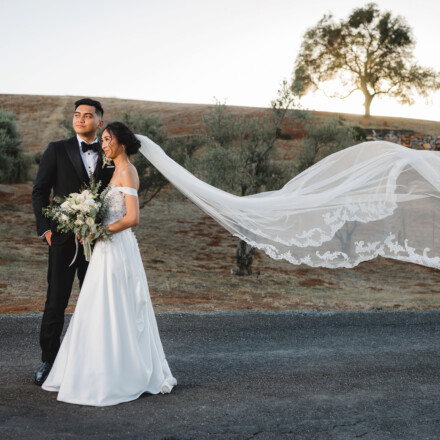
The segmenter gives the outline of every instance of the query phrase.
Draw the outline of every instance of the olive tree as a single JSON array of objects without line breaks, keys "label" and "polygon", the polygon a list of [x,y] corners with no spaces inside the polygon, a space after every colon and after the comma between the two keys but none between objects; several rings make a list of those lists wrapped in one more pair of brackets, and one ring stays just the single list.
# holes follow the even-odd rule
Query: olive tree
[{"label": "olive tree", "polygon": [[[251,195],[266,190],[278,189],[291,177],[293,170],[281,161],[276,160],[276,143],[282,124],[290,109],[295,103],[295,98],[290,91],[288,85],[285,81],[278,93],[278,97],[272,103],[272,116],[267,118],[259,117],[248,118],[244,117],[234,117],[226,105],[219,102],[204,116],[203,121],[205,125],[205,143],[208,147],[198,161],[198,167],[201,177],[213,185],[241,196]],[[237,246],[236,259],[238,268],[237,275],[250,275],[252,271],[252,265],[255,249],[244,241],[239,239]]]},{"label": "olive tree", "polygon": [[414,104],[414,93],[427,98],[429,91],[440,89],[439,74],[431,68],[423,68],[414,62],[413,51],[415,44],[411,29],[402,16],[393,16],[390,11],[381,12],[375,3],[370,3],[362,7],[354,9],[348,17],[336,22],[331,14],[325,16],[313,27],[307,30],[304,36],[294,69],[292,88],[298,95],[303,95],[312,90],[323,89],[326,83],[335,80],[341,81],[346,91],[342,94],[334,94],[333,97],[346,98],[356,91],[361,91],[365,99],[364,104],[365,116],[370,116],[370,107],[373,99],[378,96],[388,96],[396,99],[403,104]]}]

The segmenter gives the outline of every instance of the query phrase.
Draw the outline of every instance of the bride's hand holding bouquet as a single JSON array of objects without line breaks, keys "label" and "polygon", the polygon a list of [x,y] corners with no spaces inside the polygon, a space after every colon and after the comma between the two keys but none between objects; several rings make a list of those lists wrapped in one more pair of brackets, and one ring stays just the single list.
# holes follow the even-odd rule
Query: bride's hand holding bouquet
[{"label": "bride's hand holding bouquet", "polygon": [[56,224],[57,231],[63,233],[74,233],[77,241],[78,240],[83,244],[85,257],[88,262],[90,260],[92,249],[92,243],[95,239],[100,238],[104,240],[111,238],[111,233],[103,223],[105,212],[107,207],[105,197],[111,186],[109,186],[99,193],[101,182],[96,183],[92,175],[90,180],[90,184],[82,189],[80,193],[72,193],[63,198],[55,197],[53,205],[43,209],[43,214],[53,220]]}]

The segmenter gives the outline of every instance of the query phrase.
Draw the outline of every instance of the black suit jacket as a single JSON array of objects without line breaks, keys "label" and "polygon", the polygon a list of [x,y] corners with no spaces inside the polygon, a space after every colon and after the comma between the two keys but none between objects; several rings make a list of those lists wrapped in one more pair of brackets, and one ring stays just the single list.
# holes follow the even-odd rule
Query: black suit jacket
[{"label": "black suit jacket", "polygon": [[[40,236],[49,229],[53,231],[52,241],[61,243],[69,238],[69,234],[61,234],[56,231],[56,225],[53,225],[49,219],[42,214],[42,208],[49,206],[50,194],[53,189],[54,196],[64,197],[74,192],[79,192],[82,185],[89,183],[89,178],[80,154],[77,136],[72,138],[50,143],[41,158],[39,168],[33,189],[32,195],[33,207],[36,218],[38,235]],[[114,164],[107,165],[103,167],[102,154],[102,150],[98,154],[98,159],[94,174],[96,181],[102,181],[101,190],[105,188],[109,183],[113,174],[114,168]]]}]

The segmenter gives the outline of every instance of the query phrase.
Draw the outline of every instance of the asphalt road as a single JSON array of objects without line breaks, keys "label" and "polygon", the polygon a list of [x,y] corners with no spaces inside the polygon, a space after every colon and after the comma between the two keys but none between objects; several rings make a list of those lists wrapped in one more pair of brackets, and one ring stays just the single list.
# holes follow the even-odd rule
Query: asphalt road
[{"label": "asphalt road", "polygon": [[32,383],[34,371],[40,366],[38,339],[40,316],[0,316],[0,436],[1,440],[16,439],[168,439],[396,439],[403,440],[440,439],[440,312],[400,312],[333,313],[169,314],[157,315],[164,347],[171,368],[179,383],[170,395],[145,395],[133,402],[102,408],[72,405],[58,402],[54,393],[45,392]]}]

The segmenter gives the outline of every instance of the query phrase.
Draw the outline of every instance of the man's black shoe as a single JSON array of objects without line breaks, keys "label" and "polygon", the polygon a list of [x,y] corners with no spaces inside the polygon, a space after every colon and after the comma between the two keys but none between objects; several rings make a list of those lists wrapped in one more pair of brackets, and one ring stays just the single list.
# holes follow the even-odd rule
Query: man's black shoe
[{"label": "man's black shoe", "polygon": [[43,362],[43,363],[40,368],[36,373],[35,376],[34,383],[40,386],[43,384],[47,377],[51,369],[53,364],[49,362]]}]

